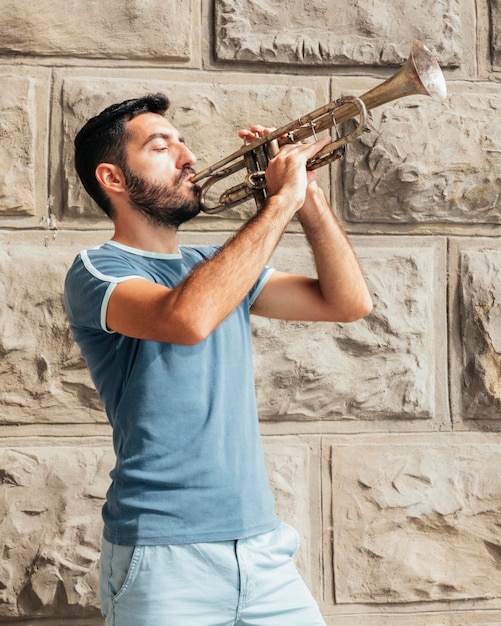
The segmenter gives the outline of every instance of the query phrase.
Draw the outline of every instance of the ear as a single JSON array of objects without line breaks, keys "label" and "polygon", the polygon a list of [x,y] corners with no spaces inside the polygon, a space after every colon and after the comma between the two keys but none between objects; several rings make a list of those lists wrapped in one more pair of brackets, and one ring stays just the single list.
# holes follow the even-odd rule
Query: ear
[{"label": "ear", "polygon": [[98,182],[106,192],[113,192],[118,193],[122,192],[126,189],[124,176],[121,168],[115,164],[105,163],[101,163],[96,167],[95,175]]}]

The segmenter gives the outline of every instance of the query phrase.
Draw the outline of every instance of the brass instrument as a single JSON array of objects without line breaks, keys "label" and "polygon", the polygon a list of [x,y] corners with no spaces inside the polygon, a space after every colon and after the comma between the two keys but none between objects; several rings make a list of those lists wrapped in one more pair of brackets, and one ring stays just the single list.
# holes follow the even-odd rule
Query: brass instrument
[{"label": "brass instrument", "polygon": [[[413,95],[426,95],[441,103],[446,97],[446,85],[441,69],[429,50],[420,41],[414,40],[409,58],[397,73],[360,97],[346,96],[329,103],[294,121],[248,143],[232,154],[196,174],[192,182],[205,181],[200,185],[202,210],[210,215],[233,207],[253,197],[259,209],[263,206],[268,196],[264,174],[269,160],[276,154],[282,145],[299,142],[311,137],[317,138],[318,133],[333,127],[336,131],[336,139],[307,161],[307,170],[313,170],[342,157],[346,145],[358,137],[367,129],[367,111],[402,97]],[[219,204],[209,208],[206,203],[206,196],[211,186],[244,168],[248,171],[244,181],[224,191],[219,198]],[[358,123],[355,129],[347,135],[339,136],[336,125],[358,117]]]}]

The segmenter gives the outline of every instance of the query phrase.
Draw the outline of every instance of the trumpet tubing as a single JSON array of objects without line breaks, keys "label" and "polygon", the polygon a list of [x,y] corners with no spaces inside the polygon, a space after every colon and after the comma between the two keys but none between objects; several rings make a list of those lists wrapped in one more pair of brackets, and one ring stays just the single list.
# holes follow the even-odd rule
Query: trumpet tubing
[{"label": "trumpet tubing", "polygon": [[[329,103],[294,121],[252,141],[235,152],[196,174],[193,181],[200,184],[202,210],[210,215],[233,207],[253,197],[259,209],[266,202],[267,194],[264,172],[269,159],[273,157],[282,145],[302,141],[331,128],[355,118],[359,119],[357,127],[349,135],[339,136],[307,162],[307,169],[312,170],[332,162],[341,156],[346,145],[357,138],[367,128],[367,111],[400,98],[413,95],[426,95],[442,103],[446,97],[446,85],[441,69],[429,50],[417,39],[413,44],[409,58],[399,71],[385,81],[361,96],[346,96]],[[211,186],[243,169],[247,172],[244,181],[225,190],[219,197],[219,203],[211,207],[206,204],[206,197]]]}]

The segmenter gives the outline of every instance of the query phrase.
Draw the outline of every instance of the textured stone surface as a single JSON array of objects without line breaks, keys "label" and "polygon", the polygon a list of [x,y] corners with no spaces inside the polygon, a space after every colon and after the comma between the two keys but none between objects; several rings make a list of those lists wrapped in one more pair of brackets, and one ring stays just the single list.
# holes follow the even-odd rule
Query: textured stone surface
[{"label": "textured stone surface", "polygon": [[[376,255],[369,249],[358,248],[358,253],[373,295],[374,311],[369,317],[352,324],[329,324],[287,323],[258,318],[253,321],[256,351],[256,382],[260,414],[265,419],[283,419],[388,420],[441,420],[443,409],[437,399],[435,385],[436,367],[445,368],[445,361],[437,348],[443,327],[445,292],[440,296],[440,264],[438,251],[427,247],[419,248],[410,246],[406,248],[379,247]],[[288,271],[310,272],[308,251],[302,237],[296,239],[292,236],[280,248],[273,260],[274,267]]]},{"label": "textured stone surface", "polygon": [[[343,3],[339,1],[317,0],[307,3],[297,0],[267,0],[257,4],[248,0],[220,0],[215,3],[216,11],[216,53],[219,59],[233,61],[281,63],[308,65],[365,65],[400,64],[407,58],[409,51],[408,42],[421,37],[423,32],[434,42],[442,64],[452,66],[459,65],[461,54],[458,35],[462,31],[460,3],[455,0],[428,1],[418,4],[408,1],[402,3],[364,2]],[[287,28],[282,28],[287,15]]]},{"label": "textured stone surface", "polygon": [[501,484],[497,478],[501,454],[500,446],[456,441],[439,443],[424,440],[413,443],[387,439],[349,446],[333,445],[330,452],[333,476],[332,487],[332,513],[335,551],[334,555],[335,589],[336,600],[341,603],[360,602],[383,603],[475,598],[499,598],[501,586],[500,560],[501,556],[498,527],[501,504]]},{"label": "textured stone surface", "polygon": [[97,615],[94,617],[89,614],[85,617],[81,618],[77,617],[72,617],[70,622],[66,616],[61,619],[56,618],[38,619],[35,622],[30,619],[26,620],[22,619],[20,620],[16,619],[15,622],[10,621],[4,622],[0,621],[0,626],[12,626],[13,622],[17,626],[104,626],[104,622],[99,611],[99,616]]},{"label": "textured stone surface", "polygon": [[463,348],[463,418],[468,419],[478,419],[501,420],[501,250],[487,248],[478,250],[465,251],[461,257],[460,288],[461,343]]},{"label": "textured stone surface", "polygon": [[321,595],[318,575],[321,552],[321,542],[316,521],[320,518],[320,487],[317,473],[319,454],[317,447],[314,443],[292,437],[272,438],[268,437],[263,440],[271,489],[275,497],[277,513],[285,522],[291,524],[300,534],[300,546],[296,556],[296,563],[310,588],[317,598]]},{"label": "textured stone surface", "polygon": [[493,66],[496,71],[501,71],[501,4],[499,0],[490,0],[489,4],[491,12],[491,53]]},{"label": "textured stone surface", "polygon": [[501,613],[497,611],[479,613],[475,612],[461,614],[453,612],[444,613],[432,610],[428,611],[423,610],[414,615],[405,611],[397,609],[392,612],[388,608],[383,614],[377,614],[357,613],[350,615],[325,616],[327,626],[501,626]]},{"label": "textured stone surface", "polygon": [[492,613],[485,612],[481,613],[473,613],[470,615],[452,617],[452,626],[501,626],[501,613],[496,611]]},{"label": "textured stone surface", "polygon": [[[109,483],[109,474],[115,461],[110,443],[96,442],[90,447],[81,448],[75,440],[71,446],[53,447],[0,448],[0,533],[3,559],[0,565],[0,617],[50,615],[55,608],[61,613],[77,617],[84,614],[92,614],[98,608],[97,589],[98,565],[102,527],[100,512]],[[318,445],[291,437],[278,440],[266,437],[264,445],[269,471],[271,488],[275,494],[278,514],[301,532],[301,544],[297,557],[298,566],[311,588],[319,595],[319,565],[321,550],[320,534],[311,527],[320,516],[320,492],[315,470],[319,458]]]},{"label": "textured stone surface", "polygon": [[175,0],[151,0],[145,3],[138,0],[108,1],[105,6],[93,0],[84,3],[78,0],[51,0],[51,2],[38,4],[35,12],[30,0],[3,0],[2,5],[2,19],[0,23],[0,54],[24,53],[29,55],[56,56],[60,55],[93,58],[150,59],[188,60],[191,54],[192,26],[192,3]]},{"label": "textured stone surface", "polygon": [[439,615],[425,612],[415,615],[399,612],[392,614],[387,611],[378,615],[361,613],[350,615],[336,615],[332,617],[325,616],[326,626],[427,626],[452,626],[450,615]]},{"label": "textured stone surface", "polygon": [[499,93],[451,93],[446,105],[441,105],[423,96],[410,98],[374,109],[371,114],[371,132],[350,146],[344,165],[345,214],[349,221],[359,222],[398,223],[442,223],[501,224],[501,177],[501,143],[497,130],[501,122]]},{"label": "textured stone surface", "polygon": [[0,161],[2,165],[0,171],[0,218],[35,216],[36,212],[36,194],[35,167],[43,169],[43,164],[36,162],[37,151],[35,148],[37,140],[37,119],[34,80],[26,76],[10,74],[9,70],[0,70]]},{"label": "textured stone surface", "polygon": [[[102,410],[88,373],[70,334],[63,307],[63,286],[65,273],[75,254],[74,248],[56,245],[69,236],[59,233],[60,240],[53,242],[53,231],[41,232],[28,243],[11,245],[5,236],[0,237],[0,342],[0,423],[31,423],[38,422],[75,423],[104,421]],[[47,235],[52,244],[46,242]]]},{"label": "textured stone surface", "polygon": [[0,533],[2,548],[2,561],[0,565],[0,616],[51,616],[55,610],[61,615],[76,616],[97,613],[98,601],[97,595],[98,557],[101,540],[101,523],[100,512],[108,482],[108,474],[112,467],[113,459],[108,448],[95,446],[79,449],[75,444],[69,447],[0,448]]}]

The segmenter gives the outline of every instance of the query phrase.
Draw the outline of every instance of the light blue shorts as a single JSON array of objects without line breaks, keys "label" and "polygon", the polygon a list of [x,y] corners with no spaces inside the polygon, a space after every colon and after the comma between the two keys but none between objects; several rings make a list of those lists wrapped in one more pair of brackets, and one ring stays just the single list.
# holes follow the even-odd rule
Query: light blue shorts
[{"label": "light blue shorts", "polygon": [[113,545],[104,539],[101,558],[100,589],[102,611],[108,626],[326,626],[317,604],[295,567],[293,557],[299,545],[298,533],[291,527],[283,523],[274,531],[242,540],[209,543],[129,547]]}]

